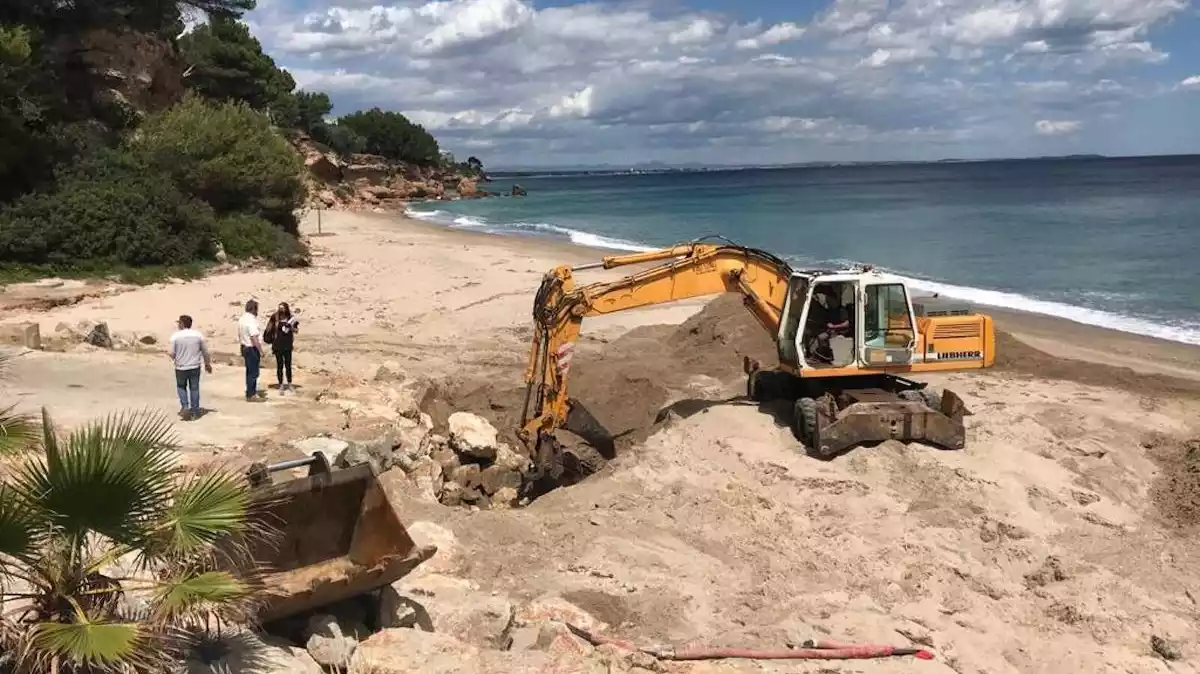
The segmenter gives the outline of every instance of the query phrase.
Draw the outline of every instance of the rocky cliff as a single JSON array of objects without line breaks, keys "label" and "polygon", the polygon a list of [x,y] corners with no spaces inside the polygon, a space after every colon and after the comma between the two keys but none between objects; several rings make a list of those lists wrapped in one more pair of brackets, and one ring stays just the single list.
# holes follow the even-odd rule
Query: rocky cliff
[{"label": "rocky cliff", "polygon": [[463,175],[437,167],[419,166],[390,160],[382,156],[367,154],[354,154],[344,158],[305,134],[295,134],[289,139],[303,158],[307,171],[311,206],[342,210],[403,210],[407,202],[415,200],[473,198],[497,195],[479,188],[479,178]]}]

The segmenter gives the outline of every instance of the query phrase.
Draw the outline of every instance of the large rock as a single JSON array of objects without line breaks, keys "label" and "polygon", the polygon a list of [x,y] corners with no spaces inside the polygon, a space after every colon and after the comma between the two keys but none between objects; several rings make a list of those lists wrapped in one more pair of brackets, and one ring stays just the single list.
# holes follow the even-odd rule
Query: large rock
[{"label": "large rock", "polygon": [[222,648],[213,650],[221,654],[217,658],[206,660],[197,653],[192,654],[184,663],[186,674],[228,674],[238,672],[253,672],[257,674],[324,674],[321,666],[303,649],[269,639],[264,640],[250,632],[241,632],[220,638]]},{"label": "large rock", "polygon": [[29,349],[38,350],[42,349],[42,343],[40,329],[40,325],[34,322],[3,326],[0,330],[0,334],[4,342],[11,344],[19,344],[24,347]]},{"label": "large rock", "polygon": [[345,667],[349,665],[350,659],[358,645],[359,637],[366,638],[367,630],[360,625],[341,624],[334,616],[324,614],[315,614],[309,620],[306,632],[307,636],[306,649],[313,660],[324,667]]},{"label": "large rock", "polygon": [[460,197],[465,198],[473,198],[481,196],[477,187],[477,182],[469,178],[462,178],[458,180],[457,191]]},{"label": "large rock", "polygon": [[375,440],[351,444],[335,458],[334,465],[339,468],[346,468],[364,463],[371,463],[378,474],[386,471],[398,464],[397,458],[394,453],[396,443],[393,437],[386,436]]},{"label": "large rock", "polygon": [[88,334],[84,341],[90,344],[101,348],[112,349],[114,344],[108,325],[104,322],[100,322],[95,325]]},{"label": "large rock", "polygon": [[444,574],[456,570],[461,563],[462,553],[462,547],[454,533],[445,527],[428,521],[420,520],[407,525],[408,534],[419,547],[434,546],[437,550],[436,554],[421,565],[405,578],[414,578],[422,575],[435,574]]},{"label": "large rock", "polygon": [[336,183],[342,181],[342,164],[335,154],[322,152],[311,148],[306,153],[305,164],[309,171],[317,178],[328,183]]},{"label": "large rock", "polygon": [[466,490],[482,486],[482,472],[478,464],[468,464],[457,467],[450,476],[450,479],[459,484]]},{"label": "large rock", "polygon": [[293,441],[289,443],[293,448],[307,455],[311,456],[318,452],[323,453],[330,461],[334,460],[351,445],[347,441],[325,436],[315,436]]},{"label": "large rock", "polygon": [[441,465],[428,456],[417,461],[408,473],[408,477],[414,484],[417,496],[425,501],[437,502],[443,487],[444,479]]},{"label": "large rock", "polygon": [[486,419],[467,412],[454,412],[448,419],[451,446],[459,453],[473,458],[489,460],[495,458],[497,452],[498,438],[498,432]]},{"label": "large rock", "polygon": [[473,582],[438,574],[425,574],[403,578],[392,586],[399,596],[409,599],[417,606],[417,629],[447,634],[477,647],[505,649],[509,642],[509,633],[514,617],[514,606],[508,599],[483,592]]},{"label": "large rock", "polygon": [[499,466],[509,471],[520,473],[525,473],[531,468],[531,462],[529,458],[515,451],[508,444],[498,444],[497,451],[494,460],[494,465]]},{"label": "large rock", "polygon": [[351,164],[343,166],[342,171],[343,180],[360,184],[379,185],[385,184],[392,170],[385,157],[373,155],[357,154],[350,157]]},{"label": "large rock", "polygon": [[479,484],[489,496],[497,493],[501,490],[507,488],[514,490],[519,490],[522,484],[523,479],[521,474],[507,469],[499,465],[493,464],[479,473]]},{"label": "large rock", "polygon": [[587,612],[555,594],[545,594],[517,608],[514,615],[514,624],[523,627],[538,624],[547,621],[554,621],[570,624],[590,632],[598,632],[603,630],[608,626]]}]

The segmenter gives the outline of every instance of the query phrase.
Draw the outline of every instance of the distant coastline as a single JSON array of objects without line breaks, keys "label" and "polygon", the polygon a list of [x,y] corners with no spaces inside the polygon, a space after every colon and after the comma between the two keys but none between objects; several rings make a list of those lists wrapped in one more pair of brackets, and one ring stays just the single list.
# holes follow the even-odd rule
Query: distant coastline
[{"label": "distant coastline", "polygon": [[761,170],[780,170],[814,168],[857,167],[920,166],[948,164],[1016,163],[1061,161],[1068,162],[1140,160],[1161,158],[1180,159],[1200,157],[1198,154],[1179,154],[1151,155],[1128,155],[1077,154],[1003,158],[944,158],[933,160],[892,160],[846,161],[819,160],[778,164],[703,164],[693,163],[671,164],[663,162],[641,162],[627,165],[611,164],[577,165],[553,165],[530,167],[502,167],[489,170],[489,176],[502,179],[549,175],[634,175]]}]

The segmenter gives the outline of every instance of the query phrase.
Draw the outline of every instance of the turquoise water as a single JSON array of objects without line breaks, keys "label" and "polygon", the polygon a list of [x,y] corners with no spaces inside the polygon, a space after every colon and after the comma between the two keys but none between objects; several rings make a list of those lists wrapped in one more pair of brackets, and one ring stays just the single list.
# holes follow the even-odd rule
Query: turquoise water
[{"label": "turquoise water", "polygon": [[416,204],[409,210],[414,216],[450,227],[552,238],[618,250],[641,250],[716,234],[781,255],[800,266],[870,263],[907,277],[914,287],[994,306],[1054,315],[1085,323],[1200,345],[1200,278],[1195,259],[1200,250],[1200,157],[1156,158],[1055,160],[862,166],[643,174],[526,175],[497,178],[486,188],[506,193],[514,182],[528,189],[528,196]]}]

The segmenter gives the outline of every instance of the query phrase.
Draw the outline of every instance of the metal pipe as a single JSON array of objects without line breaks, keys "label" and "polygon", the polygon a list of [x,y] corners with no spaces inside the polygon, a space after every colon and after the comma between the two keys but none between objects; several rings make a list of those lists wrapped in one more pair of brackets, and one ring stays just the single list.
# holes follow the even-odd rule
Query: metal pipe
[{"label": "metal pipe", "polygon": [[289,460],[267,465],[264,469],[268,472],[274,472],[296,468],[316,463],[320,459],[315,455],[300,459]]},{"label": "metal pipe", "polygon": [[590,263],[571,267],[571,271],[576,271],[596,269],[605,268],[605,262],[597,262],[595,263]]}]

